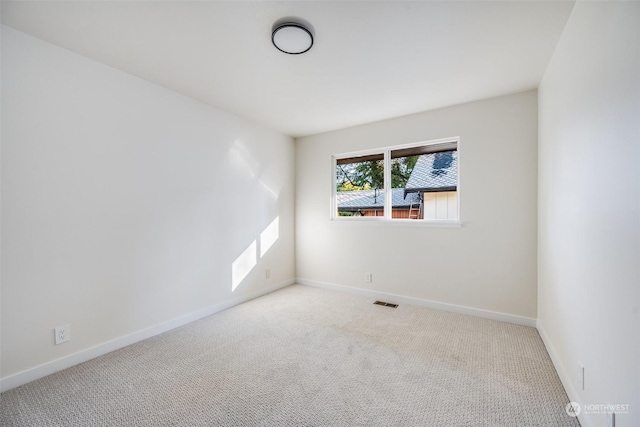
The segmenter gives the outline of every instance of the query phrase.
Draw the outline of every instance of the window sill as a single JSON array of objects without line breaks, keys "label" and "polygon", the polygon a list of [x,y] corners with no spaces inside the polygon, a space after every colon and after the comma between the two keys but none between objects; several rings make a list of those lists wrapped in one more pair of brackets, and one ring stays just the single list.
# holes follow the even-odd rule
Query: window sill
[{"label": "window sill", "polygon": [[444,228],[461,228],[463,225],[460,220],[427,220],[405,219],[388,219],[380,217],[362,218],[332,218],[331,222],[337,223],[364,224],[373,225],[371,224],[382,225],[421,227]]}]

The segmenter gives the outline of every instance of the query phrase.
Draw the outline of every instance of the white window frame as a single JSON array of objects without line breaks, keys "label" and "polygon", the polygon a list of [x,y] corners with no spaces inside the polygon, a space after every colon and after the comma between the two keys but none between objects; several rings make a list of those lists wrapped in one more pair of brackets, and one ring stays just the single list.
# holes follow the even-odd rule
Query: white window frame
[{"label": "white window frame", "polygon": [[[337,154],[331,156],[331,177],[330,220],[339,223],[372,223],[419,226],[460,227],[462,223],[461,218],[461,182],[460,178],[461,162],[461,153],[460,136],[384,147]],[[455,143],[457,152],[457,184],[456,188],[457,198],[457,219],[446,220],[420,219],[422,220],[399,218],[392,218],[392,191],[386,191],[391,188],[391,151],[402,149],[433,145],[445,144],[447,143]],[[384,154],[384,187],[385,191],[384,210],[384,216],[363,217],[365,216],[343,217],[338,215],[336,183],[336,168],[338,160],[346,158],[366,156],[376,154]]]}]

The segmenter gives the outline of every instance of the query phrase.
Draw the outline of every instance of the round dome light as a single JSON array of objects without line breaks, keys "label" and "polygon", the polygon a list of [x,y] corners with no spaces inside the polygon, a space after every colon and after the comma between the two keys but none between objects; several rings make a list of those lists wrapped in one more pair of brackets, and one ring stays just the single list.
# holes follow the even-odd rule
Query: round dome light
[{"label": "round dome light", "polygon": [[284,53],[293,54],[300,54],[309,50],[313,44],[313,35],[308,29],[301,25],[296,23],[288,22],[277,26],[273,31],[272,36],[272,41],[275,47]]}]

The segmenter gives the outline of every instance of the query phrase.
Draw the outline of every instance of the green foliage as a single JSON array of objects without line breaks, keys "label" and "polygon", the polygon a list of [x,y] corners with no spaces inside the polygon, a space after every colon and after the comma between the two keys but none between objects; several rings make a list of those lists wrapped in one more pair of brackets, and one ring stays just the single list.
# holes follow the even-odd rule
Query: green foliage
[{"label": "green foliage", "polygon": [[361,216],[363,215],[359,212],[338,212],[339,216],[348,217],[357,216]]},{"label": "green foliage", "polygon": [[378,188],[383,188],[384,184],[384,171],[383,173],[384,164],[382,160],[363,161],[362,162],[338,165],[336,169],[336,179],[337,191],[347,191],[364,190]]},{"label": "green foliage", "polygon": [[[384,188],[384,162],[381,160],[372,160],[347,164],[337,165],[336,172],[336,185],[337,191],[349,191],[373,189],[380,189]],[[408,157],[396,158],[391,160],[391,180],[392,188],[404,188],[410,175],[417,161],[418,156],[410,156]]]},{"label": "green foliage", "polygon": [[408,157],[404,157],[392,159],[391,164],[391,174],[392,188],[404,188],[418,160],[418,156],[410,156]]}]

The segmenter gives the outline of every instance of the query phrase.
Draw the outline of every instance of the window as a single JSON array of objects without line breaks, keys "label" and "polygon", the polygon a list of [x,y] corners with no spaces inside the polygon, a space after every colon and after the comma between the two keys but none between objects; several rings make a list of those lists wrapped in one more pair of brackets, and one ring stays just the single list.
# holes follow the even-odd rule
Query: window
[{"label": "window", "polygon": [[378,154],[344,158],[336,160],[336,196],[338,207],[337,215],[342,216],[384,216],[384,154]]},{"label": "window", "polygon": [[457,221],[459,217],[458,212],[458,138],[401,146],[389,147],[377,150],[339,155],[333,156],[334,173],[332,218],[354,217],[380,217],[377,219],[440,221]]}]

